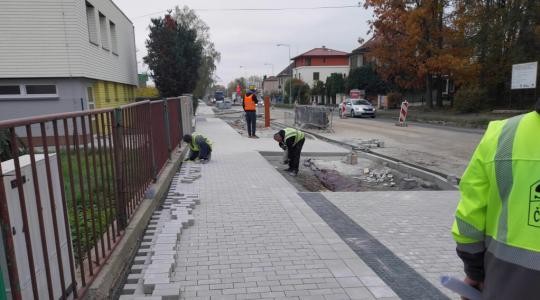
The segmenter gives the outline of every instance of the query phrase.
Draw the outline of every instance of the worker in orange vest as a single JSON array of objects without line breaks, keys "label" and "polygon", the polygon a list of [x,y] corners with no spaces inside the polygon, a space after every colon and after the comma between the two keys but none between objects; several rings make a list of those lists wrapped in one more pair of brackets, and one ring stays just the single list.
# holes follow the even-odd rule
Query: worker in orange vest
[{"label": "worker in orange vest", "polygon": [[258,103],[257,95],[255,90],[249,89],[244,97],[243,106],[245,112],[248,134],[249,138],[260,138],[256,134],[256,107]]}]

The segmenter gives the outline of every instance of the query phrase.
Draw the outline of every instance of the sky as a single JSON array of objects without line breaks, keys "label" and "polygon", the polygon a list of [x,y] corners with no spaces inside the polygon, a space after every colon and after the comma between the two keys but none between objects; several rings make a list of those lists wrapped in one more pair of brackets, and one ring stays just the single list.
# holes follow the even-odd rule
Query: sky
[{"label": "sky", "polygon": [[148,26],[152,17],[163,16],[167,9],[185,5],[196,10],[200,18],[209,25],[211,37],[221,55],[221,59],[216,72],[218,83],[225,85],[239,76],[264,75],[275,75],[285,68],[289,61],[289,50],[285,47],[276,47],[279,43],[290,44],[292,57],[318,47],[325,46],[332,49],[349,52],[359,46],[358,39],[362,38],[367,41],[369,28],[368,22],[372,17],[372,13],[362,7],[329,9],[262,11],[205,11],[205,9],[223,9],[240,8],[244,9],[277,8],[311,8],[325,6],[357,6],[359,2],[351,0],[256,0],[251,1],[239,0],[189,0],[185,1],[163,0],[112,0],[131,20],[135,27],[135,33],[139,71],[144,71],[148,68],[142,65],[142,59],[146,54],[145,41],[148,35]]}]

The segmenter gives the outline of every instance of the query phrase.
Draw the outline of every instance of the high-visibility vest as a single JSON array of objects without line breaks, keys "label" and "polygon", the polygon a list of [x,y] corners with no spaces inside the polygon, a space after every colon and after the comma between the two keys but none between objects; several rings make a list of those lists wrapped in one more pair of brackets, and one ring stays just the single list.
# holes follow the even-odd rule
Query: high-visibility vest
[{"label": "high-visibility vest", "polygon": [[[519,296],[532,292],[540,292],[538,284],[530,282],[531,278],[540,278],[540,114],[534,112],[504,120],[491,122],[460,182],[461,199],[458,205],[452,230],[453,235],[458,245],[457,249],[465,253],[477,254],[486,251],[485,258],[486,287],[484,291],[485,299],[537,299],[540,295],[536,294],[523,298]],[[511,278],[511,282],[502,282]]]},{"label": "high-visibility vest", "polygon": [[253,94],[249,95],[246,95],[244,99],[244,110],[247,111],[256,111],[256,105],[253,99]]},{"label": "high-visibility vest", "polygon": [[296,145],[297,143],[305,138],[305,136],[303,132],[293,128],[286,128],[284,129],[285,133],[284,142],[290,138],[294,138],[294,144],[292,145]]},{"label": "high-visibility vest", "polygon": [[207,138],[200,134],[198,134],[194,133],[193,135],[192,133],[192,140],[190,144],[189,145],[191,150],[195,152],[201,151],[196,141],[199,137],[204,139],[207,144],[209,145],[210,149],[212,149],[212,142]]}]

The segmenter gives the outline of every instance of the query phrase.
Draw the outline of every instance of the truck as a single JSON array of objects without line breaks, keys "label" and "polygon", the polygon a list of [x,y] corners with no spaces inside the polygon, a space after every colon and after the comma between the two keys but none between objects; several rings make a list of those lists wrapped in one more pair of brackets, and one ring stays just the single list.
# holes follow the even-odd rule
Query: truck
[{"label": "truck", "polygon": [[214,95],[214,96],[216,102],[224,101],[225,96],[223,91],[216,91]]}]

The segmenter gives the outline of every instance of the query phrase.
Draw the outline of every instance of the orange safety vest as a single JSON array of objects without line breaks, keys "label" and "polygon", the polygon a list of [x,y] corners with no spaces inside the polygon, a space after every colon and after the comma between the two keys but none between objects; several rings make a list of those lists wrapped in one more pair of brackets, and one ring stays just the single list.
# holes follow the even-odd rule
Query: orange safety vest
[{"label": "orange safety vest", "polygon": [[244,110],[247,111],[256,111],[256,105],[254,101],[253,100],[253,93],[252,95],[246,96],[245,95],[244,102]]}]

